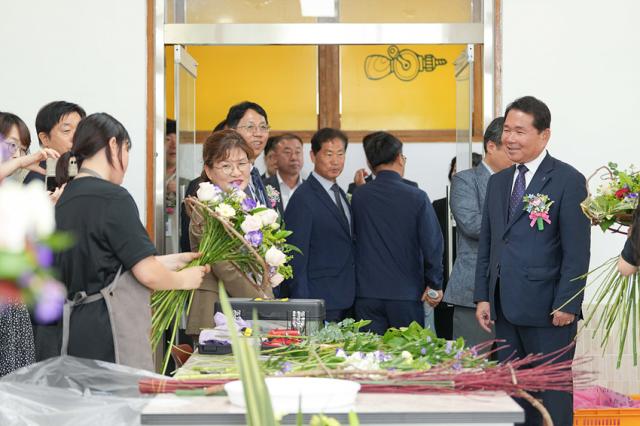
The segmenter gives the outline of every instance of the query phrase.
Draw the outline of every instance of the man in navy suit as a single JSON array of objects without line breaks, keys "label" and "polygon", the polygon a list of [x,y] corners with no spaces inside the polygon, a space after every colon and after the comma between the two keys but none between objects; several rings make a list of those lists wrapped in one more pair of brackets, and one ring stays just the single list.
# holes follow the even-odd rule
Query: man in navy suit
[{"label": "man in navy suit", "polygon": [[[355,307],[356,318],[372,320],[367,329],[382,335],[390,327],[406,327],[413,321],[420,323],[424,321],[423,301],[427,301],[431,306],[436,306],[442,297],[443,270],[442,265],[443,239],[435,213],[427,194],[416,187],[405,183],[403,177],[407,158],[402,153],[402,143],[390,133],[376,132],[365,138],[364,149],[369,166],[377,178],[355,190],[352,199],[356,238],[357,293]],[[437,296],[429,297],[429,289],[435,289]]]},{"label": "man in navy suit", "polygon": [[[590,225],[579,205],[587,196],[584,176],[571,166],[550,156],[546,149],[550,136],[551,114],[546,105],[535,97],[527,96],[514,101],[506,109],[502,140],[509,158],[515,165],[491,176],[488,184],[482,221],[475,281],[474,299],[477,304],[476,317],[481,327],[488,331],[495,321],[496,338],[505,340],[510,347],[499,352],[498,356],[501,362],[511,355],[522,358],[529,354],[549,353],[568,346],[574,339],[581,310],[582,295],[571,300],[586,285],[584,280],[572,281],[588,271],[590,252]],[[538,394],[556,425],[573,425],[572,394],[563,392],[548,391]],[[522,197],[545,195],[554,203],[547,209],[548,217],[542,219],[542,226],[538,226],[536,216],[524,210],[529,204]],[[526,425],[541,425],[540,414],[526,401],[517,401],[525,408]],[[574,353],[572,349],[558,360],[572,359]]]},{"label": "man in navy suit", "polygon": [[341,131],[329,128],[322,128],[311,138],[311,159],[314,164],[314,170],[292,195],[285,211],[285,222],[289,230],[294,231],[288,241],[299,248],[303,254],[295,254],[291,262],[294,278],[285,283],[292,298],[317,298],[325,300],[326,321],[340,321],[351,316],[355,293],[355,280],[354,247],[352,227],[352,213],[344,191],[337,185],[336,179],[343,171],[348,138]]}]

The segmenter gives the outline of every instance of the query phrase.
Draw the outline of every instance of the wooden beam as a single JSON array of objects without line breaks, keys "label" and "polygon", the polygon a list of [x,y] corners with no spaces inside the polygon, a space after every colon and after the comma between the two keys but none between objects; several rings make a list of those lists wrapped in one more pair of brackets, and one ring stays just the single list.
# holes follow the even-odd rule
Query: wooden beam
[{"label": "wooden beam", "polygon": [[[474,100],[472,122],[472,135],[475,137],[482,137],[484,132],[483,113],[483,44],[476,44],[474,48],[475,52],[474,51],[473,76],[473,81],[474,85],[473,90],[473,98]],[[486,123],[487,126],[490,123]]]},{"label": "wooden beam", "polygon": [[329,127],[340,129],[340,111],[339,107],[340,93],[340,53],[338,45],[318,45],[318,91],[319,103],[318,128]]},{"label": "wooden beam", "polygon": [[[404,143],[427,142],[425,143],[439,142],[455,143],[455,129],[447,129],[443,130],[388,130],[388,132],[396,136]],[[276,136],[285,133],[292,133],[300,137],[305,143],[309,143],[316,130],[270,130],[270,136]],[[361,142],[364,136],[375,130],[351,130],[345,132],[348,138],[349,142]],[[202,144],[210,134],[210,130],[201,130],[196,132],[196,143]],[[478,135],[474,135],[473,141],[482,141],[482,132]]]},{"label": "wooden beam", "polygon": [[154,144],[155,122],[154,104],[155,91],[154,78],[155,72],[154,68],[155,64],[155,38],[154,34],[155,24],[154,12],[155,12],[155,0],[146,0],[147,14],[146,26],[147,40],[146,46],[147,50],[146,90],[147,94],[146,107],[146,215],[146,228],[151,240],[155,242],[155,218],[154,214],[155,202],[155,189],[154,185],[155,171],[155,153]]},{"label": "wooden beam", "polygon": [[502,24],[502,0],[495,0],[494,7],[494,118],[503,115],[502,100],[502,81],[503,45],[502,41],[503,37]]}]

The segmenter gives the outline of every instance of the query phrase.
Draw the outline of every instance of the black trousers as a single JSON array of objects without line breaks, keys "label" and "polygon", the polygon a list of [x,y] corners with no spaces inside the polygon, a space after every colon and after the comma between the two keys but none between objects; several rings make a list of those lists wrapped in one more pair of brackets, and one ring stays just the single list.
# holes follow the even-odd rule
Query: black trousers
[{"label": "black trousers", "polygon": [[[559,327],[552,326],[548,327],[531,327],[514,325],[507,320],[502,312],[499,296],[499,288],[496,288],[496,310],[497,316],[495,324],[496,338],[505,340],[509,347],[498,352],[498,358],[501,363],[510,357],[522,358],[529,354],[550,353],[567,346],[574,340],[577,330],[577,324],[575,320],[571,325]],[[541,399],[543,404],[550,414],[555,426],[573,426],[573,397],[572,393],[553,391],[546,391],[532,394],[535,398]],[[514,398],[525,410],[525,426],[542,425],[542,419],[538,410],[525,400],[518,398]],[[556,361],[562,361],[573,359],[575,350],[571,349]]]},{"label": "black trousers", "polygon": [[424,324],[424,313],[422,301],[388,300],[384,299],[362,298],[357,298],[355,304],[355,313],[357,321],[363,319],[372,321],[368,326],[362,329],[374,332],[381,335],[384,334],[389,327],[405,327],[415,321],[420,324]]}]

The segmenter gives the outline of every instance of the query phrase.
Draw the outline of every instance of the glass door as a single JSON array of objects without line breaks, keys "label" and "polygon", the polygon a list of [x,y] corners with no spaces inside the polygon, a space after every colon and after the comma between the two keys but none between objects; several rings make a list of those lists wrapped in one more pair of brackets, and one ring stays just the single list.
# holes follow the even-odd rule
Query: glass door
[{"label": "glass door", "polygon": [[[167,157],[165,172],[165,253],[176,253],[180,251],[180,239],[182,235],[180,224],[182,204],[190,181],[196,178],[200,173],[202,166],[200,150],[196,142],[196,92],[197,62],[191,57],[183,46],[177,44],[174,48],[174,88],[175,92],[174,105],[174,114],[176,122],[175,144],[171,153],[172,146],[166,147]],[[169,159],[175,151],[175,159],[173,163]]]},{"label": "glass door", "polygon": [[470,168],[472,164],[472,149],[473,115],[474,96],[473,89],[474,85],[473,78],[474,46],[470,43],[460,54],[455,62],[456,92],[456,170],[459,171]]}]

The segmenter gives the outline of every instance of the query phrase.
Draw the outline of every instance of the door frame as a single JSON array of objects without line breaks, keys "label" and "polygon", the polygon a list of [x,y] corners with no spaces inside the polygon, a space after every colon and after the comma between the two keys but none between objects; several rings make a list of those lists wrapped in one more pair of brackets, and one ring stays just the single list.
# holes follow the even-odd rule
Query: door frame
[{"label": "door frame", "polygon": [[310,44],[314,45],[351,44],[483,44],[483,121],[488,124],[501,110],[500,76],[501,42],[501,0],[482,0],[481,23],[435,23],[415,24],[377,23],[363,24],[341,23],[261,24],[165,24],[165,0],[147,0],[148,15],[147,24],[147,49],[153,48],[153,52],[148,52],[148,80],[152,77],[153,83],[148,82],[147,123],[147,183],[146,206],[147,229],[159,252],[164,253],[164,167],[155,167],[164,164],[165,112],[165,44],[196,45],[291,45]]}]

